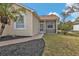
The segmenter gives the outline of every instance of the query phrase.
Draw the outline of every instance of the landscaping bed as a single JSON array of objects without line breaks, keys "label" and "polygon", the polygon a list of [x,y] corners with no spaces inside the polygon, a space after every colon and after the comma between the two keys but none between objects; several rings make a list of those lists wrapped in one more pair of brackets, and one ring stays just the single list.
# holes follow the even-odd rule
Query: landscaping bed
[{"label": "landscaping bed", "polygon": [[37,39],[25,42],[21,43],[14,44],[0,47],[0,56],[41,56],[43,52],[45,45],[45,43],[43,39],[41,38],[42,39]]},{"label": "landscaping bed", "polygon": [[10,35],[6,36],[2,36],[0,37],[0,41],[4,41],[16,39],[24,38],[31,37],[29,36],[13,36]]}]

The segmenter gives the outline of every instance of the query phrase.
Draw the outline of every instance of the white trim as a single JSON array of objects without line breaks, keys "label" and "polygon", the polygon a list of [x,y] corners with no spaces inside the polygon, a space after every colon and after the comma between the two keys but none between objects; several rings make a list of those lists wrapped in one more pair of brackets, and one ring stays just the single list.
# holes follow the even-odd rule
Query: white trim
[{"label": "white trim", "polygon": [[16,29],[20,30],[25,29],[25,25],[24,24],[24,28],[16,28],[16,22],[14,22],[14,29]]}]

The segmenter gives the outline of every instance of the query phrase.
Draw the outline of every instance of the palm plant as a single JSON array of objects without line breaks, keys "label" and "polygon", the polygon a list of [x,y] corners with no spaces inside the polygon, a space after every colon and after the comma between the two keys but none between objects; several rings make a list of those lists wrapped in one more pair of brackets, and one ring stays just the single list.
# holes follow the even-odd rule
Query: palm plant
[{"label": "palm plant", "polygon": [[14,4],[8,3],[0,3],[0,21],[1,25],[0,34],[1,36],[5,28],[6,23],[7,24],[10,25],[11,20],[15,20],[17,14],[21,14],[21,12],[25,12],[24,13],[26,12],[25,8],[19,8],[17,9],[12,6]]}]

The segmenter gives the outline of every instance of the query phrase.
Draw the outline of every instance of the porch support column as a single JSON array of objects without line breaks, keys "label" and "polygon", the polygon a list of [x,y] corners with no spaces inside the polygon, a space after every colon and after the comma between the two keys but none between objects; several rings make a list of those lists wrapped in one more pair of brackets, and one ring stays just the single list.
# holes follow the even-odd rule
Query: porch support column
[{"label": "porch support column", "polygon": [[44,32],[46,33],[47,28],[46,25],[46,21],[44,21]]},{"label": "porch support column", "polygon": [[58,33],[58,21],[56,19],[56,33]]}]

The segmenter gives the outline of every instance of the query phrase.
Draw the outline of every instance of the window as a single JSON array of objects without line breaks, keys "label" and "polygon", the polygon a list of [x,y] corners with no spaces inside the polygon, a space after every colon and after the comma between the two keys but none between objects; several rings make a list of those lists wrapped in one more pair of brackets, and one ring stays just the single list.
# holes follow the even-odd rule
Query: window
[{"label": "window", "polygon": [[21,16],[16,16],[16,28],[24,28],[24,19],[23,15],[19,15]]},{"label": "window", "polygon": [[53,28],[53,25],[48,25],[48,28]]},{"label": "window", "polygon": [[53,21],[47,21],[47,28],[53,28],[54,24],[53,26]]}]

